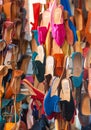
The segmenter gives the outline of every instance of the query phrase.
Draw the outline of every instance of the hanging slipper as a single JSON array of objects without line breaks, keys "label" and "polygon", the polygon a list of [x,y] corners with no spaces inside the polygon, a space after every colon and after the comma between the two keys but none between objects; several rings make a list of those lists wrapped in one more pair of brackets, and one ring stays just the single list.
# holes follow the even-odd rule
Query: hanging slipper
[{"label": "hanging slipper", "polygon": [[42,19],[40,25],[41,26],[38,26],[37,30],[38,28],[38,40],[40,44],[45,44],[45,42],[48,30],[51,16],[50,10],[49,9],[45,10],[42,14]]},{"label": "hanging slipper", "polygon": [[74,36],[72,30],[70,29],[68,20],[66,20],[65,23],[66,36],[66,39],[69,45],[73,45],[74,40]]},{"label": "hanging slipper", "polygon": [[37,50],[38,54],[35,59],[33,66],[34,66],[34,70],[36,70],[35,73],[36,76],[38,81],[41,82],[44,80],[45,66],[45,55],[43,45],[41,45],[37,47]]},{"label": "hanging slipper", "polygon": [[75,52],[79,52],[82,53],[81,40],[81,34],[79,30],[76,32],[78,38],[79,39],[75,42],[74,47]]},{"label": "hanging slipper", "polygon": [[76,8],[74,12],[74,16],[76,24],[76,29],[80,31],[83,29],[83,20],[82,9],[78,8]]},{"label": "hanging slipper", "polygon": [[17,19],[16,20],[14,23],[14,27],[12,35],[12,39],[16,40],[20,40],[21,36],[22,23],[21,20]]},{"label": "hanging slipper", "polygon": [[91,55],[91,50],[90,47],[85,58],[84,64],[84,68],[88,70],[90,67]]},{"label": "hanging slipper", "polygon": [[[88,90],[87,89],[88,85],[86,81],[83,81],[83,84],[81,90],[81,100],[80,105],[81,103],[80,107],[79,116],[78,116],[81,122],[81,124],[85,125],[84,126],[88,125],[90,120],[89,119],[89,118],[91,114],[91,102],[90,98],[88,94]],[[86,122],[87,121],[89,122]]]},{"label": "hanging slipper", "polygon": [[39,27],[38,28],[38,35],[39,33],[38,37],[40,44],[44,44],[46,55],[47,56],[51,54],[51,48],[52,44],[51,46],[52,42],[51,43],[52,39],[50,26],[51,14],[51,8],[49,5],[49,9],[48,7],[44,12],[43,10],[41,22]]},{"label": "hanging slipper", "polygon": [[88,13],[87,24],[86,22],[85,32],[86,40],[90,46],[91,43],[91,36],[90,38],[91,32],[91,25],[90,27],[91,23],[91,11],[89,11]]},{"label": "hanging slipper", "polygon": [[[56,113],[60,113],[61,112],[59,104],[60,100],[60,97],[56,95],[55,96],[55,92],[53,96],[51,96],[51,90],[50,81],[52,77],[52,74],[50,80],[49,78],[47,79],[46,77],[49,75],[51,74],[49,74],[45,76],[45,79],[47,89],[46,94],[44,100],[44,110],[47,116],[49,117],[50,116],[52,120],[53,116],[56,117],[54,116]],[[49,81],[49,82],[48,83],[48,81]]]},{"label": "hanging slipper", "polygon": [[19,8],[20,8],[17,3],[16,1],[12,1],[11,6],[11,21],[14,22],[17,17],[17,16],[19,12]]},{"label": "hanging slipper", "polygon": [[61,76],[63,72],[64,67],[64,63],[65,55],[63,54],[57,54],[59,53],[53,55],[54,59],[55,66],[54,69],[54,75],[57,76]]},{"label": "hanging slipper", "polygon": [[55,95],[57,96],[58,94],[58,89],[57,89],[60,79],[61,78],[55,76],[53,77],[51,83],[52,81],[51,88],[51,97]]},{"label": "hanging slipper", "polygon": [[45,45],[45,51],[46,57],[52,54],[52,41],[51,30],[49,29],[46,36]]},{"label": "hanging slipper", "polygon": [[90,67],[88,69],[88,93],[91,100],[91,57],[90,60]]},{"label": "hanging slipper", "polygon": [[88,94],[85,94],[82,99],[81,111],[83,115],[87,115],[85,116],[91,115],[91,104],[90,106],[91,102],[90,98]]},{"label": "hanging slipper", "polygon": [[5,21],[3,25],[3,39],[7,42],[5,43],[10,44],[12,40],[12,39],[13,25],[14,25],[13,22],[9,21]]},{"label": "hanging slipper", "polygon": [[32,33],[32,39],[30,45],[30,49],[31,47],[32,52],[37,52],[37,46],[39,45],[38,38],[38,31],[37,30],[33,30]]},{"label": "hanging slipper", "polygon": [[68,101],[69,103],[70,99],[70,93],[72,84],[71,83],[70,79],[64,78],[64,80],[63,78],[61,82],[62,88],[60,93],[60,97],[62,101]]},{"label": "hanging slipper", "polygon": [[[54,13],[51,15],[54,15],[50,17],[52,17],[52,31],[53,41],[54,39],[56,43],[60,48],[64,43],[65,38],[65,34],[66,34],[64,25],[63,20],[63,6],[57,6],[59,7],[55,7],[52,13]],[[60,36],[62,37],[59,37]]]},{"label": "hanging slipper", "polygon": [[8,71],[8,67],[3,65],[1,65],[0,68],[0,128],[3,128],[5,123],[5,120],[2,116],[2,109],[1,111],[2,107],[2,99],[4,92],[4,87],[2,83],[3,78],[7,75]]},{"label": "hanging slipper", "polygon": [[27,51],[29,41],[28,43],[28,40],[24,39],[22,44],[21,47],[21,55],[25,55]]},{"label": "hanging slipper", "polygon": [[7,45],[5,41],[6,40],[2,40],[1,38],[0,43],[0,65],[3,65],[4,64],[5,56],[4,58],[5,54],[5,50]]},{"label": "hanging slipper", "polygon": [[6,19],[11,21],[11,4],[13,3],[10,2],[6,2],[8,3],[4,3],[3,6],[4,13],[6,14]]},{"label": "hanging slipper", "polygon": [[28,80],[24,79],[22,80],[22,84],[24,84],[26,88],[28,88],[30,92],[30,94],[40,101],[43,102],[44,97],[44,93],[39,90],[32,85]]},{"label": "hanging slipper", "polygon": [[63,5],[64,9],[64,10],[68,11],[68,15],[71,16],[72,16],[72,13],[69,0],[64,0],[66,1],[62,0],[59,2]]},{"label": "hanging slipper", "polygon": [[80,52],[74,52],[72,55],[72,60],[73,64],[72,62],[73,66],[72,79],[72,80],[74,87],[80,87],[81,83],[82,83],[83,75],[83,59],[84,61],[83,57]]},{"label": "hanging slipper", "polygon": [[40,7],[40,3],[33,3],[33,9],[34,19],[34,23],[32,23],[33,27],[32,26],[32,30],[37,30],[38,23],[39,19]]},{"label": "hanging slipper", "polygon": [[90,0],[86,0],[85,3],[86,10],[89,12],[91,9],[91,1]]},{"label": "hanging slipper", "polygon": [[62,47],[63,54],[66,56],[69,56],[69,45],[66,40],[65,41]]},{"label": "hanging slipper", "polygon": [[69,26],[73,33],[73,41],[74,45],[75,43],[78,39],[76,32],[76,28],[74,22],[72,22],[72,21],[69,17],[68,24],[69,22]]},{"label": "hanging slipper", "polygon": [[[11,98],[14,94],[18,94],[20,90],[21,77],[23,73],[23,71],[21,70],[13,70],[11,80],[7,87],[5,91],[5,98],[7,99]],[[17,83],[17,87],[16,89],[16,85]]]},{"label": "hanging slipper", "polygon": [[45,72],[45,74],[51,74],[53,77],[54,73],[54,57],[52,56],[47,56],[46,59]]},{"label": "hanging slipper", "polygon": [[7,46],[7,50],[5,55],[4,64],[8,66],[10,68],[15,69],[17,62],[18,54],[18,50],[19,50],[17,45],[13,44],[8,44]]},{"label": "hanging slipper", "polygon": [[38,54],[35,59],[35,60],[39,60],[42,64],[44,61],[44,55],[45,57],[44,47],[41,45],[40,44],[37,48],[37,52]]},{"label": "hanging slipper", "polygon": [[31,59],[31,57],[32,56],[28,55],[24,54],[26,55],[22,55],[20,59],[17,64],[18,69],[22,70],[25,75],[27,72],[29,63]]}]

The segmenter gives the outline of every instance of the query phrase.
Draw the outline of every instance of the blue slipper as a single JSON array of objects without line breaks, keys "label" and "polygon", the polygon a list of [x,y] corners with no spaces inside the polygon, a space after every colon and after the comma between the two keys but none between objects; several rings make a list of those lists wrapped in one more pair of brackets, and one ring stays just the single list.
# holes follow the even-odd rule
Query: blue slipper
[{"label": "blue slipper", "polygon": [[77,35],[76,32],[76,28],[70,19],[69,21],[68,19],[69,26],[73,33],[74,37],[74,44],[77,40],[78,41]]},{"label": "blue slipper", "polygon": [[49,116],[54,112],[58,113],[61,112],[59,104],[60,100],[60,97],[55,95],[51,97],[51,88],[49,88],[49,90],[45,98],[44,99],[44,108],[45,112],[47,115],[48,116]]},{"label": "blue slipper", "polygon": [[34,39],[36,40],[37,46],[39,45],[38,38],[38,31],[36,30],[32,30],[32,31],[34,34]]},{"label": "blue slipper", "polygon": [[64,7],[64,10],[67,10],[70,17],[71,15],[72,17],[72,13],[69,0],[60,0],[60,5],[61,3]]}]

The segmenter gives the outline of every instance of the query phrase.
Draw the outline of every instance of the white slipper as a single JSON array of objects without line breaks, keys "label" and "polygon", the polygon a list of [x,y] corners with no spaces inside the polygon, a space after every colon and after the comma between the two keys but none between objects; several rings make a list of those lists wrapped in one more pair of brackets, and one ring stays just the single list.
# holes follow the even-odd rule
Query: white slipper
[{"label": "white slipper", "polygon": [[58,95],[58,93],[57,89],[60,79],[59,77],[53,76],[52,80],[51,83],[52,81],[51,86],[51,96]]},{"label": "white slipper", "polygon": [[54,57],[52,56],[47,56],[46,60],[45,73],[46,74],[51,74],[53,77],[54,73]]},{"label": "white slipper", "polygon": [[42,61],[40,62],[43,63],[44,61],[44,55],[45,55],[43,46],[41,45],[40,44],[37,48],[37,52],[38,54],[35,59],[36,60]]}]

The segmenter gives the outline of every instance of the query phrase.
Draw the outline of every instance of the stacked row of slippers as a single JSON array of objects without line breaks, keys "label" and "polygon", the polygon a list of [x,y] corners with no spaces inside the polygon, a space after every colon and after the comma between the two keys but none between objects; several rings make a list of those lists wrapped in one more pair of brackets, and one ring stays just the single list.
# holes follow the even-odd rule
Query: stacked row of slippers
[{"label": "stacked row of slippers", "polygon": [[[90,123],[91,107],[91,103],[90,105],[91,97],[90,73],[91,67],[91,51],[90,47],[91,43],[90,38],[90,14],[91,12],[90,1],[74,0],[75,1],[63,0],[59,1],[55,0],[53,1],[47,1],[46,5],[44,5],[44,11],[38,14],[39,16],[39,22],[36,28],[32,30],[32,36],[31,45],[32,55],[33,73],[34,75],[33,80],[34,80],[32,84],[35,88],[44,93],[43,101],[39,101],[41,102],[41,108],[39,108],[40,115],[45,115],[49,122],[54,122],[54,129],[59,130],[63,129],[64,130],[76,130],[74,129],[82,130],[87,129],[87,130],[91,129]],[[37,1],[36,4],[37,7]],[[41,100],[42,95],[40,99]],[[34,3],[33,6],[34,8]]]}]

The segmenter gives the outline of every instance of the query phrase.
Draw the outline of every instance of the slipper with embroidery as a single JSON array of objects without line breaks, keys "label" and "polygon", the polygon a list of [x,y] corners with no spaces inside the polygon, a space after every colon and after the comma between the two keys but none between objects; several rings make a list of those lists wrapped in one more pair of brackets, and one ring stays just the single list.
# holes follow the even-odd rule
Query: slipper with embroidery
[{"label": "slipper with embroidery", "polygon": [[64,80],[63,78],[61,82],[62,88],[60,93],[60,97],[62,101],[66,101],[65,100],[69,102],[70,100],[70,91],[71,91],[70,87],[72,86],[71,83],[70,79],[64,78]]}]

